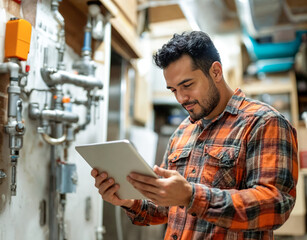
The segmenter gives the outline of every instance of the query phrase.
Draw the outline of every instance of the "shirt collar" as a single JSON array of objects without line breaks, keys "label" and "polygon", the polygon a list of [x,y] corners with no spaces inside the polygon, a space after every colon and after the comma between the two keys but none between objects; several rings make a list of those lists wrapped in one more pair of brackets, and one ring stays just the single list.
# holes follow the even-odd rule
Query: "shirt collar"
[{"label": "shirt collar", "polygon": [[[239,108],[245,98],[245,95],[240,88],[237,88],[232,96],[228,102],[224,111],[217,117],[214,119],[220,118],[225,112],[229,112],[230,114],[237,115],[239,110]],[[208,120],[202,119],[196,121],[189,117],[190,122],[193,123],[197,124],[201,126],[203,125],[203,121],[205,121],[208,125]]]},{"label": "shirt collar", "polygon": [[234,115],[237,115],[240,107],[242,103],[245,98],[245,94],[243,93],[241,89],[237,88],[234,93],[230,100],[229,101],[226,107],[224,112],[228,112]]}]

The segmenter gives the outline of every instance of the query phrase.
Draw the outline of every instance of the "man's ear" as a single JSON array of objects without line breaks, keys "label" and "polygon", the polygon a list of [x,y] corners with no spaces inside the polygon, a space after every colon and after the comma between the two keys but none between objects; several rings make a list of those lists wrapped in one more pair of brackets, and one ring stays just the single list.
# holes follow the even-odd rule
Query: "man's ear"
[{"label": "man's ear", "polygon": [[223,73],[221,63],[217,61],[213,62],[209,71],[211,76],[212,77],[214,81],[218,82],[222,80],[223,78]]}]

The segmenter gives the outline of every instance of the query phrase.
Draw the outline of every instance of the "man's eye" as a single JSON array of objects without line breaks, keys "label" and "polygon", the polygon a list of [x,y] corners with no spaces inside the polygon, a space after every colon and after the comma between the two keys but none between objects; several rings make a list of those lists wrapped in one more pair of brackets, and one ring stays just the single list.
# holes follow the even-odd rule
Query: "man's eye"
[{"label": "man's eye", "polygon": [[186,88],[187,88],[191,86],[193,84],[191,83],[189,84],[182,85],[185,87]]},{"label": "man's eye", "polygon": [[171,89],[171,91],[173,94],[176,90],[177,89]]}]

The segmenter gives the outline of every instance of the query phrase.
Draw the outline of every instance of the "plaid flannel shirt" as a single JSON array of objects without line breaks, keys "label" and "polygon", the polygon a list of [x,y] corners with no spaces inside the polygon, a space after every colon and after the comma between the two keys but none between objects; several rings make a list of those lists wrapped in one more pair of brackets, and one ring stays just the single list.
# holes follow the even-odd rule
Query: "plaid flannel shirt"
[{"label": "plaid flannel shirt", "polygon": [[296,186],[298,176],[296,131],[285,118],[270,106],[247,98],[241,90],[237,89],[228,103],[225,111],[206,125],[203,119],[193,122],[188,118],[182,122],[170,139],[162,166],[167,169],[175,170],[185,177],[192,186],[193,192],[189,207],[177,206],[161,207],[148,200],[135,200],[134,204],[130,209],[126,209],[127,214],[134,224],[141,225],[161,224],[167,223],[165,239],[212,239],[216,240],[227,239],[231,240],[240,239],[273,239],[273,230],[281,226],[288,218],[295,204]]}]

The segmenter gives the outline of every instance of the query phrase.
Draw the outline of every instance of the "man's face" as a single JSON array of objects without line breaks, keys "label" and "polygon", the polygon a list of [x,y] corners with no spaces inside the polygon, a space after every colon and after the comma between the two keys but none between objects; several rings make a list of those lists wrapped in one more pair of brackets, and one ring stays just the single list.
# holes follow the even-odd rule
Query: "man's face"
[{"label": "man's face", "polygon": [[198,120],[202,118],[210,119],[214,117],[212,113],[218,104],[220,100],[220,94],[211,77],[207,77],[200,69],[192,70],[192,61],[190,57],[185,55],[179,59],[171,64],[166,68],[164,70],[164,76],[166,80],[167,88],[171,90],[174,94],[178,102],[186,109],[193,120]]}]

